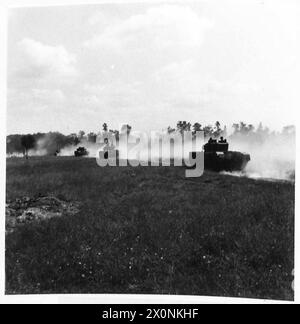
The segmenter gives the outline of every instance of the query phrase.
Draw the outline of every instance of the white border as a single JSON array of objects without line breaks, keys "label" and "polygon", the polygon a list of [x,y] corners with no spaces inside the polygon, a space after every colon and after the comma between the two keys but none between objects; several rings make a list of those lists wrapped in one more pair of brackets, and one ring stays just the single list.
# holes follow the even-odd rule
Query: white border
[{"label": "white border", "polygon": [[[179,2],[186,3],[187,0],[139,0],[134,1],[128,0],[106,0],[102,1],[80,0],[66,0],[62,1],[56,0],[49,1],[33,0],[29,1],[25,0],[2,0],[0,7],[0,88],[0,167],[0,211],[1,215],[0,246],[0,303],[5,303],[10,304],[21,303],[64,303],[77,304],[81,303],[85,304],[89,303],[94,304],[158,304],[220,304],[278,304],[285,303],[289,304],[289,302],[272,301],[249,299],[223,298],[215,297],[173,296],[159,295],[41,295],[7,296],[4,295],[5,269],[5,186],[6,161],[6,82],[7,14],[7,9],[14,7],[23,7],[65,5],[97,4],[104,3],[112,3],[149,2],[153,3],[166,2]],[[296,216],[296,231],[295,235],[296,243],[295,263],[296,267],[295,272],[295,303],[300,302],[299,295],[300,279],[298,273],[300,258],[299,253],[297,253],[300,249],[299,221]],[[296,123],[297,129],[297,137],[296,183],[298,184],[300,180],[297,170],[300,170],[299,159],[299,137],[298,126],[300,112],[298,110]],[[262,0],[227,0],[234,4],[234,2],[256,3]],[[268,2],[282,1],[283,3],[292,2],[300,4],[298,0],[264,0]],[[298,215],[299,207],[299,199],[296,199],[296,215]],[[296,198],[300,197],[298,185],[296,185]],[[198,0],[198,2],[210,2],[207,0]],[[218,0],[210,0],[217,5]]]},{"label": "white border", "polygon": [[7,17],[5,8],[0,5],[0,49],[4,49],[0,51],[0,213],[1,217],[0,242],[0,291],[1,295],[4,291],[5,281],[5,209],[6,193],[5,189],[6,163],[6,157],[5,159],[6,151],[6,77],[7,73],[6,68],[6,59],[7,37],[6,26],[7,28]]}]

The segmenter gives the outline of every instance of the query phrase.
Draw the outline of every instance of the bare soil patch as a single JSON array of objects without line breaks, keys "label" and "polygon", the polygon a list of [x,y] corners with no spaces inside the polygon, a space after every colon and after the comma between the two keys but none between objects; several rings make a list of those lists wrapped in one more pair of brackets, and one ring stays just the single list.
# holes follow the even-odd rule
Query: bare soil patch
[{"label": "bare soil patch", "polygon": [[8,201],[6,205],[6,233],[10,233],[18,226],[29,223],[42,221],[56,217],[60,217],[63,215],[73,215],[79,212],[79,203],[70,202],[64,201],[53,196],[45,196],[43,197],[38,197],[34,198],[28,197],[24,197],[18,198],[13,201]]}]

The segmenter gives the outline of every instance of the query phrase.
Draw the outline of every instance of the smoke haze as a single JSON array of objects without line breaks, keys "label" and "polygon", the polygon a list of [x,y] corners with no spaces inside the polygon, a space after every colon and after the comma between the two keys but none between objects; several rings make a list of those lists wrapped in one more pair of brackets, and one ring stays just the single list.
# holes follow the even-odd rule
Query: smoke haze
[{"label": "smoke haze", "polygon": [[294,180],[295,176],[295,159],[296,153],[295,138],[295,134],[289,134],[283,135],[268,136],[264,138],[262,142],[254,141],[245,137],[240,139],[234,137],[230,143],[232,150],[240,151],[249,153],[251,156],[251,160],[248,164],[243,174],[252,178],[261,178],[283,180]]},{"label": "smoke haze", "polygon": [[[279,180],[295,180],[295,157],[296,153],[295,136],[295,128],[292,126],[285,127],[282,132],[271,132],[265,128],[250,131],[244,126],[235,130],[235,132],[228,137],[229,146],[229,150],[250,154],[251,160],[244,171],[239,173],[232,173],[232,175],[239,176],[244,176],[252,178],[259,178]],[[67,144],[66,139],[70,138],[58,133],[49,133],[39,137],[36,142],[35,148],[29,151],[29,156],[45,156],[49,155],[68,156],[74,156],[74,152],[80,147],[85,147],[89,153],[87,157],[94,158],[103,145],[104,140],[107,136],[107,132],[99,132],[96,143],[90,142],[86,136],[81,138],[79,144]],[[153,139],[150,156],[150,138],[141,142],[137,147],[135,143],[128,146],[128,158],[133,159],[137,158],[137,149],[140,152],[139,157],[142,161],[158,160],[161,155],[162,161],[181,158],[181,147],[176,140],[181,137],[181,133],[176,131],[172,134],[175,144],[170,148],[169,141],[165,141],[168,134],[166,130],[162,132],[157,132]],[[21,157],[20,147],[18,152],[11,149],[7,152],[7,157]],[[187,158],[192,147],[190,141],[183,151],[183,157]],[[126,158],[126,150],[120,146],[118,148],[114,142],[116,149],[120,150],[120,159]],[[161,136],[165,145],[162,152],[157,148],[158,140]],[[11,145],[14,138],[9,138],[7,143]],[[132,132],[133,143],[137,136]],[[201,151],[201,147],[197,146],[196,150]],[[131,149],[136,146],[135,150]],[[206,141],[208,140],[206,135]]]}]

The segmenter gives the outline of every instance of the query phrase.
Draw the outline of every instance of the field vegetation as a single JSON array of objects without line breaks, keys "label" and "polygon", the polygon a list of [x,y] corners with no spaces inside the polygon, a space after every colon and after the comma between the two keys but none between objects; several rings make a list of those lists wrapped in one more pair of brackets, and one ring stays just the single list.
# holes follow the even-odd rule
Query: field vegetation
[{"label": "field vegetation", "polygon": [[99,168],[94,159],[67,157],[32,157],[27,160],[20,158],[7,158],[7,203],[23,198],[52,197],[79,206],[77,213],[22,224],[6,234],[6,294],[83,293],[176,294],[242,297],[291,300],[295,297],[292,289],[294,262],[294,184],[290,182],[275,182],[236,177],[207,172],[200,178],[186,179],[183,168],[167,167],[145,168],[141,167]]}]

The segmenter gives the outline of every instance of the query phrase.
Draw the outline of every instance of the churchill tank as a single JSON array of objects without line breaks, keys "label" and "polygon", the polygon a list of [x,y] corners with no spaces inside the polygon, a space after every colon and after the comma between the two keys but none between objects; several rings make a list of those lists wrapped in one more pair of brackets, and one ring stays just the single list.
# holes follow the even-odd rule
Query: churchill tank
[{"label": "churchill tank", "polygon": [[[225,171],[229,172],[242,171],[244,170],[251,159],[250,155],[245,153],[234,151],[229,151],[229,144],[226,139],[221,138],[219,141],[211,139],[205,144],[203,148],[204,152],[204,169],[217,172]],[[195,159],[198,152],[192,152],[192,158]]]},{"label": "churchill tank", "polygon": [[76,151],[74,151],[74,155],[75,157],[79,157],[88,156],[89,154],[89,153],[85,147],[78,147]]}]

